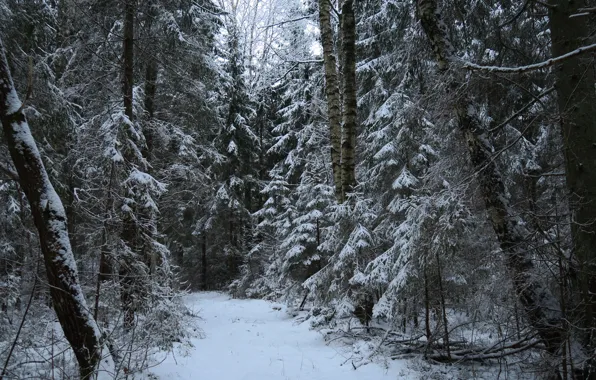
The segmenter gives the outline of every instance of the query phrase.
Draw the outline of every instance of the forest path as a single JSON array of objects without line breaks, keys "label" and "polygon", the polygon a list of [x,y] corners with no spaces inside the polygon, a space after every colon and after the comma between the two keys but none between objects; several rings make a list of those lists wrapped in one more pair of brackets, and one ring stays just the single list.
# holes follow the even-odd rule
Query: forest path
[{"label": "forest path", "polygon": [[150,372],[159,379],[169,380],[186,379],[227,380],[351,380],[416,379],[403,361],[388,362],[389,368],[376,364],[369,364],[354,370],[348,359],[353,351],[352,347],[327,345],[320,333],[310,330],[308,322],[299,324],[284,312],[285,306],[261,300],[247,300],[231,299],[228,295],[213,292],[194,293],[186,297],[186,303],[192,310],[200,315],[201,319],[198,324],[204,334],[202,339],[194,339],[186,356],[169,354],[165,360]]}]

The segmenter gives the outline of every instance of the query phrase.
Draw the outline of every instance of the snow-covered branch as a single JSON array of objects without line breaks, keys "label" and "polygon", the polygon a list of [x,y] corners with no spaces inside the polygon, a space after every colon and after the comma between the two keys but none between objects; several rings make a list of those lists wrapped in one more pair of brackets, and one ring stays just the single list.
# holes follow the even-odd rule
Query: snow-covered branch
[{"label": "snow-covered branch", "polygon": [[577,49],[557,57],[551,58],[545,61],[539,63],[523,66],[515,67],[485,66],[476,64],[469,62],[463,62],[463,68],[473,71],[480,71],[502,73],[522,73],[530,71],[538,70],[549,67],[565,60],[590,51],[596,50],[596,44],[592,44]]}]

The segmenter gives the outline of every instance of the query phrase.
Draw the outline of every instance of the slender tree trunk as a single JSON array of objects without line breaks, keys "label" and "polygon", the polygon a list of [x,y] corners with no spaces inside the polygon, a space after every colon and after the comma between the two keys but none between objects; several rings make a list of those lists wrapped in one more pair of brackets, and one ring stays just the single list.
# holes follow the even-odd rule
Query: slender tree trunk
[{"label": "slender tree trunk", "polygon": [[353,6],[353,0],[344,0],[342,6],[342,50],[344,59],[343,64],[343,130],[341,150],[342,188],[342,194],[344,198],[350,192],[356,184],[355,169],[355,151],[356,145],[357,111],[356,62],[356,24]]},{"label": "slender tree trunk", "polygon": [[[482,134],[482,126],[473,112],[472,102],[465,96],[459,96],[454,105],[458,123],[466,142],[472,167],[478,174],[477,178],[490,222],[506,259],[506,265],[512,278],[517,297],[524,309],[525,315],[550,354],[557,355],[563,342],[562,319],[558,301],[534,274],[534,265],[531,251],[524,248],[524,228],[518,224],[509,211],[505,189],[499,170],[491,157],[491,148]],[[463,73],[455,67],[451,70],[447,70],[453,54],[453,49],[445,26],[441,19],[436,0],[417,0],[418,14],[424,31],[432,46],[440,69],[444,74],[447,88],[459,88],[463,82]]]},{"label": "slender tree trunk", "polygon": [[145,97],[144,106],[147,113],[150,119],[154,117],[155,109],[155,104],[156,84],[158,71],[157,68],[157,64],[154,59],[150,59],[147,65],[145,72]]},{"label": "slender tree trunk", "polygon": [[99,266],[97,278],[95,299],[94,308],[94,319],[98,321],[99,303],[101,292],[101,286],[102,282],[107,281],[112,273],[112,266],[109,258],[110,252],[110,248],[109,239],[112,234],[113,204],[113,191],[115,172],[115,163],[112,163],[110,171],[110,177],[104,215],[105,219],[103,224]]},{"label": "slender tree trunk", "polygon": [[[125,245],[119,271],[121,289],[120,290],[121,301],[124,313],[124,327],[131,328],[134,324],[136,308],[135,283],[138,279],[135,279],[132,270],[136,257],[132,257],[138,252],[140,247],[138,226],[133,214],[135,210],[129,210],[123,214],[123,226],[121,234],[121,239]],[[134,19],[136,5],[134,0],[125,0],[124,7],[123,55],[122,61],[123,65],[122,90],[125,114],[132,123],[134,117],[133,110],[133,63]],[[133,161],[130,152],[126,152],[125,157],[129,162]],[[128,125],[123,128],[130,128]],[[127,130],[124,135],[128,135]]]},{"label": "slender tree trunk", "polygon": [[441,265],[439,254],[436,251],[435,256],[437,264],[439,292],[440,292],[440,298],[442,317],[444,337],[444,342],[446,349],[447,353],[447,357],[450,361],[451,358],[449,336],[448,319],[447,320],[446,308],[445,293],[443,283]]},{"label": "slender tree trunk", "polygon": [[330,132],[332,169],[335,188],[335,194],[339,203],[343,202],[344,198],[342,191],[341,164],[341,120],[340,93],[338,81],[337,62],[334,49],[333,34],[333,30],[331,22],[330,5],[330,0],[319,0],[319,20],[323,50],[325,74],[328,120]]},{"label": "slender tree trunk", "polygon": [[[596,323],[596,107],[595,74],[593,56],[579,55],[559,62],[555,67],[556,86],[566,168],[566,179],[570,197],[569,201],[572,212],[572,230],[573,251],[578,263],[575,281],[575,294],[580,294],[581,309],[579,326],[582,330],[582,342],[585,347],[595,347],[596,337],[592,332]],[[571,14],[579,13],[578,9],[584,6],[582,1],[552,0],[549,9],[550,32],[552,40],[552,56],[559,56],[585,45],[592,32],[589,16],[570,18]]]},{"label": "slender tree trunk", "polygon": [[207,233],[205,230],[202,235],[202,242],[201,247],[202,251],[201,262],[201,284],[202,290],[207,290],[208,288],[207,275],[207,239],[206,235]]},{"label": "slender tree trunk", "polygon": [[122,88],[124,103],[125,113],[129,120],[133,121],[133,82],[134,64],[133,60],[134,48],[134,19],[136,4],[136,0],[125,0],[124,7],[124,19],[123,42],[123,67]]},{"label": "slender tree trunk", "polygon": [[427,269],[424,267],[424,277],[423,275],[424,283],[424,294],[425,316],[425,329],[427,341],[427,346],[431,345],[431,339],[432,335],[430,325],[430,301],[429,286],[427,273]]},{"label": "slender tree trunk", "polygon": [[66,338],[72,347],[79,365],[81,379],[90,379],[100,359],[101,348],[99,329],[88,308],[79,282],[76,265],[69,240],[67,219],[62,202],[51,183],[24,114],[13,83],[2,42],[0,40],[0,117],[11,157],[19,177],[19,183],[29,202],[35,225],[39,233],[40,244],[44,259],[53,306]]}]

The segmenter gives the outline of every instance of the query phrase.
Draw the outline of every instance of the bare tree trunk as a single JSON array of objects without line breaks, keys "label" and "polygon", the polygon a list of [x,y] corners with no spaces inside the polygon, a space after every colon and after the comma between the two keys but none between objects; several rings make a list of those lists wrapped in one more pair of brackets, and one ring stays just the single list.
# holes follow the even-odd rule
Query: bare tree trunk
[{"label": "bare tree trunk", "polygon": [[134,67],[133,56],[134,52],[133,48],[134,38],[134,19],[136,4],[136,0],[125,0],[123,41],[123,72],[122,87],[124,102],[125,113],[129,120],[133,121],[133,79]]},{"label": "bare tree trunk", "polygon": [[321,39],[323,47],[323,53],[325,72],[326,91],[328,115],[328,121],[330,130],[331,154],[333,176],[335,187],[335,195],[339,203],[343,202],[344,196],[342,191],[341,164],[341,119],[340,94],[338,81],[337,62],[334,50],[333,35],[333,31],[331,23],[330,4],[330,0],[319,0],[319,21],[321,33]]},{"label": "bare tree trunk", "polygon": [[344,59],[343,66],[343,132],[341,149],[342,189],[342,194],[344,198],[350,192],[356,184],[355,169],[355,158],[357,115],[356,58],[356,25],[353,7],[353,0],[344,0],[342,7],[342,51]]},{"label": "bare tree trunk", "polygon": [[[524,309],[525,315],[551,355],[557,355],[563,341],[562,320],[559,302],[539,280],[534,273],[534,265],[530,251],[524,248],[524,229],[509,212],[505,190],[501,175],[491,156],[491,150],[483,136],[481,124],[471,110],[472,103],[464,94],[455,100],[454,110],[465,139],[473,168],[478,173],[477,177],[489,219],[505,257],[506,265],[512,278],[517,297]],[[459,88],[462,83],[463,73],[455,68],[448,70],[453,51],[445,26],[441,20],[436,0],[417,0],[418,14],[424,31],[432,45],[440,70],[445,74],[446,88]]]},{"label": "bare tree trunk", "polygon": [[[555,65],[556,86],[566,168],[566,178],[570,199],[570,207],[572,211],[572,229],[573,251],[578,263],[575,285],[576,289],[575,294],[579,294],[581,299],[579,327],[584,329],[582,336],[584,346],[594,347],[596,339],[592,331],[596,323],[596,147],[596,109],[595,72],[593,64],[593,57],[579,55],[561,61]],[[553,0],[549,9],[549,17],[553,56],[561,56],[586,44],[586,40],[592,33],[589,16],[569,18],[570,14],[576,14],[583,5],[581,1]]]},{"label": "bare tree trunk", "polygon": [[444,344],[446,348],[447,356],[449,360],[451,359],[450,346],[449,334],[448,321],[446,313],[446,309],[445,292],[443,285],[442,273],[441,264],[438,252],[435,252],[435,256],[437,264],[438,286],[439,284],[440,301],[444,334]]},{"label": "bare tree trunk", "polygon": [[[139,251],[139,234],[138,227],[133,215],[134,210],[129,210],[123,214],[123,225],[121,237],[126,246],[122,254],[122,258],[119,271],[121,291],[120,292],[121,301],[124,313],[124,326],[130,329],[134,324],[135,315],[136,309],[134,276],[130,269],[134,266],[135,257],[129,257]],[[122,85],[123,99],[125,114],[132,123],[133,120],[133,79],[134,69],[133,62],[134,18],[136,5],[134,0],[125,0],[124,7],[123,55],[123,72]],[[125,156],[130,156],[130,154],[125,153]],[[132,252],[126,252],[127,248]],[[125,157],[130,161],[130,157]]]},{"label": "bare tree trunk", "polygon": [[109,280],[112,273],[112,267],[109,256],[110,254],[110,246],[109,242],[112,231],[113,206],[113,191],[115,172],[115,163],[112,163],[110,171],[110,177],[104,215],[105,215],[105,220],[103,224],[99,266],[97,278],[95,299],[94,306],[94,318],[97,322],[99,313],[99,303],[101,292],[101,286],[102,282]]},{"label": "bare tree trunk", "polygon": [[144,103],[145,109],[148,114],[149,118],[153,118],[155,110],[155,100],[156,88],[157,74],[158,74],[156,61],[154,59],[150,59],[148,63],[146,68],[145,79],[145,99]]},{"label": "bare tree trunk", "polygon": [[202,290],[208,290],[207,273],[207,235],[206,237],[207,232],[203,230],[202,238],[202,242],[201,247],[202,251],[201,262],[201,286]]},{"label": "bare tree trunk", "polygon": [[100,359],[101,348],[99,329],[88,308],[79,282],[76,265],[69,240],[67,220],[62,202],[49,179],[38,149],[29,127],[11,77],[2,42],[0,40],[0,116],[4,133],[13,162],[19,177],[19,183],[29,202],[35,225],[39,233],[40,244],[44,259],[53,306],[65,336],[73,349],[79,366],[81,379],[90,379]]},{"label": "bare tree trunk", "polygon": [[423,271],[424,277],[423,275],[424,283],[424,294],[425,316],[425,330],[427,341],[427,347],[431,345],[432,335],[430,325],[430,300],[429,287],[427,271],[426,266]]}]

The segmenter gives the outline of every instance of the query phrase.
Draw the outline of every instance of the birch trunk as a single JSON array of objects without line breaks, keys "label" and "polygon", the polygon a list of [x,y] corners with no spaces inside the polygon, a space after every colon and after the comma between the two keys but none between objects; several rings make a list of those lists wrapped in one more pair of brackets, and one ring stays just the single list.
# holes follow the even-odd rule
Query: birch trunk
[{"label": "birch trunk", "polygon": [[335,194],[338,202],[342,203],[344,199],[342,189],[341,156],[341,119],[340,94],[338,81],[337,62],[334,50],[333,35],[333,31],[331,23],[330,4],[330,0],[319,0],[319,19],[324,62],[328,116],[329,127],[330,129],[331,154],[333,177],[335,188]]},{"label": "birch trunk", "polygon": [[355,169],[355,155],[356,137],[357,119],[356,54],[356,24],[353,6],[353,0],[344,0],[342,6],[342,33],[343,73],[343,134],[341,150],[342,190],[342,194],[344,198],[350,192],[356,184]]},{"label": "birch trunk", "polygon": [[[470,109],[473,104],[466,96],[462,96],[454,103],[454,109],[469,152],[470,160],[474,170],[478,172],[477,179],[489,219],[505,257],[506,266],[511,276],[518,301],[522,305],[527,319],[536,332],[550,354],[557,355],[564,341],[562,318],[558,301],[534,274],[534,266],[530,250],[525,249],[524,244],[525,231],[509,211],[505,189],[499,170],[491,157],[491,150],[482,134],[483,130],[479,121]],[[447,88],[459,88],[464,82],[463,72],[454,67],[448,71],[453,51],[446,28],[441,19],[435,0],[417,0],[417,8],[422,27],[432,46],[439,68],[444,74]]]},{"label": "birch trunk", "polygon": [[81,379],[90,379],[100,359],[101,350],[99,329],[89,310],[79,283],[76,265],[69,238],[66,214],[62,202],[50,181],[34,139],[31,133],[11,77],[2,41],[0,39],[0,117],[11,157],[18,174],[20,185],[29,202],[35,225],[39,233],[40,244],[44,259],[53,306],[66,338],[72,347],[79,365]]}]

